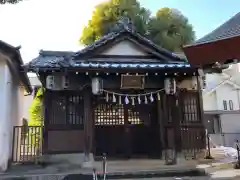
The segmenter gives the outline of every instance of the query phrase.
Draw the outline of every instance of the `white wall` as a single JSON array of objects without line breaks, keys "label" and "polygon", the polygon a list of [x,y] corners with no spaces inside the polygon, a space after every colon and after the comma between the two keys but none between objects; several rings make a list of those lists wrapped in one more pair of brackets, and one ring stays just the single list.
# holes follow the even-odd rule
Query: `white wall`
[{"label": "white wall", "polygon": [[229,107],[229,100],[232,100],[233,104],[233,110],[239,110],[239,99],[238,92],[233,86],[228,84],[224,84],[224,85],[217,89],[216,92],[218,108],[220,110],[224,110],[223,101],[226,100],[227,102],[227,109],[230,110]]},{"label": "white wall", "polygon": [[101,54],[108,55],[138,55],[143,56],[148,55],[148,53],[143,51],[143,49],[139,47],[135,44],[132,42],[128,40],[124,40],[114,45],[110,48],[109,49],[105,49],[103,53]]},{"label": "white wall", "polygon": [[218,105],[217,101],[216,92],[214,92],[208,95],[204,96],[203,97],[203,107],[205,111],[209,111],[216,110],[218,109]]},{"label": "white wall", "polygon": [[8,168],[7,167],[9,159],[11,159],[12,155],[12,149],[13,131],[13,127],[21,125],[22,121],[22,112],[20,107],[22,107],[22,103],[23,92],[22,88],[19,87],[19,83],[15,76],[13,76],[13,75],[9,68],[7,64],[4,60],[2,56],[0,56],[0,91],[0,95],[1,99],[0,104],[0,155],[0,170],[4,171]]},{"label": "white wall", "polygon": [[209,92],[217,86],[223,81],[226,79],[220,74],[208,74],[206,79],[207,83],[207,87],[204,93],[203,94],[203,102],[204,110],[207,111],[224,110],[223,104],[223,100],[226,100],[227,102],[228,110],[230,110],[229,105],[229,100],[232,100],[233,104],[233,110],[240,110],[240,98],[239,100],[240,95],[240,91],[235,88],[234,86],[227,83],[224,84],[220,86],[213,92],[209,93]]}]

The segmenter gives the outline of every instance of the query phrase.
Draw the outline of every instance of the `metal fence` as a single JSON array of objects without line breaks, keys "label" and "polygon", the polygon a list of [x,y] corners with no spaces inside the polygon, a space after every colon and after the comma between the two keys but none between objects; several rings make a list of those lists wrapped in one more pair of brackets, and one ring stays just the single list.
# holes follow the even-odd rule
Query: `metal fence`
[{"label": "metal fence", "polygon": [[39,159],[42,154],[42,137],[43,127],[39,126],[15,126],[13,130],[13,134],[12,157],[13,163],[36,163]]}]

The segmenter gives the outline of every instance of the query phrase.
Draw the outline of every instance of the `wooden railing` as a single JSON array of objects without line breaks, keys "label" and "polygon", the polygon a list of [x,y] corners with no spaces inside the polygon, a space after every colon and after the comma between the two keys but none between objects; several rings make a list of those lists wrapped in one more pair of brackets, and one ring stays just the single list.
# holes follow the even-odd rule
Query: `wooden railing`
[{"label": "wooden railing", "polygon": [[42,142],[43,138],[42,137],[43,127],[39,126],[15,126],[13,130],[13,135],[12,154],[12,159],[13,163],[37,163],[42,154]]}]

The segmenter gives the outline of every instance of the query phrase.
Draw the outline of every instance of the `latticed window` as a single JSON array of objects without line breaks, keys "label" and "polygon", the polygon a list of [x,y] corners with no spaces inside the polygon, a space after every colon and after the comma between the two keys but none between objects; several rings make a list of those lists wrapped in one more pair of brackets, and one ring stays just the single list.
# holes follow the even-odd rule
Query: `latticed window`
[{"label": "latticed window", "polygon": [[95,111],[95,125],[123,125],[124,123],[124,109],[122,104],[109,104],[105,103],[107,104],[100,104],[96,107],[94,111]]},{"label": "latticed window", "polygon": [[197,91],[196,93],[192,92],[192,93],[187,92],[189,93],[184,93],[180,96],[182,96],[182,106],[183,116],[182,123],[186,123],[199,122],[200,120],[199,116],[198,103],[198,95]]},{"label": "latticed window", "polygon": [[49,125],[64,125],[65,127],[70,126],[77,127],[82,126],[83,128],[84,120],[84,106],[83,97],[79,95],[73,95],[69,94],[59,93],[60,94],[56,94],[51,97],[51,107],[48,112],[49,112]]}]

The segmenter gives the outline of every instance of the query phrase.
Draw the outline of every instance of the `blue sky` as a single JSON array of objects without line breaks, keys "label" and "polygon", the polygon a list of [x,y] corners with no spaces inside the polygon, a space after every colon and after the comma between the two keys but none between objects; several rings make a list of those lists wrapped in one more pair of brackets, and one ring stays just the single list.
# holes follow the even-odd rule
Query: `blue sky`
[{"label": "blue sky", "polygon": [[[94,7],[105,0],[25,0],[15,5],[8,5],[0,6],[0,12],[1,24],[0,33],[0,39],[5,41],[15,46],[22,45],[21,52],[24,62],[28,62],[38,55],[39,50],[67,50],[76,51],[83,48],[78,41],[81,35],[82,29],[91,17]],[[226,0],[140,0],[141,4],[149,9],[154,13],[159,9],[163,7],[175,8],[181,11],[189,20],[194,27],[197,37],[199,38],[210,32],[215,28],[223,23],[235,14],[240,10],[240,0],[229,0],[227,4]]]},{"label": "blue sky", "polygon": [[237,14],[240,10],[240,0],[228,0],[230,1],[222,0],[140,0],[141,4],[149,9],[154,13],[160,8],[165,7],[175,8],[179,10],[187,17],[188,17],[189,21],[194,27],[194,29],[196,32],[197,37],[199,38],[205,35],[226,21],[235,14]]}]

